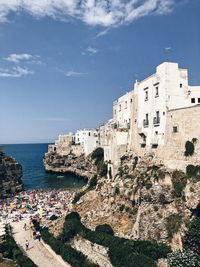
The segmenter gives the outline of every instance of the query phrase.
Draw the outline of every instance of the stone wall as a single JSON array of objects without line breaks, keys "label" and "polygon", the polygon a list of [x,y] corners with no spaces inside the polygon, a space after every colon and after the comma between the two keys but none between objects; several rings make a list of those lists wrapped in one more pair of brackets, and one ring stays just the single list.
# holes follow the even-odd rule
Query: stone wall
[{"label": "stone wall", "polygon": [[[198,127],[199,123],[200,113],[200,105],[186,108],[171,110],[166,113],[167,120],[165,135],[165,144],[154,148],[147,146],[142,147],[140,143],[140,130],[137,126],[137,119],[132,123],[134,123],[131,130],[132,132],[131,147],[129,148],[137,154],[137,155],[142,156],[148,153],[151,153],[164,162],[167,167],[173,169],[180,169],[185,171],[187,165],[190,164],[196,165],[199,164],[200,156],[200,128]],[[193,155],[186,158],[184,154],[185,150],[185,143],[188,141],[192,141],[193,137],[197,139],[195,145],[195,150]],[[137,110],[137,102],[135,104],[133,112],[133,116],[135,117]],[[173,132],[173,127],[177,127],[177,132]]]},{"label": "stone wall", "polygon": [[91,242],[78,236],[74,238],[71,243],[72,247],[81,252],[86,256],[88,257],[88,260],[94,263],[99,265],[101,267],[112,267],[112,265],[110,262],[108,255],[108,249],[100,245],[91,243]]}]

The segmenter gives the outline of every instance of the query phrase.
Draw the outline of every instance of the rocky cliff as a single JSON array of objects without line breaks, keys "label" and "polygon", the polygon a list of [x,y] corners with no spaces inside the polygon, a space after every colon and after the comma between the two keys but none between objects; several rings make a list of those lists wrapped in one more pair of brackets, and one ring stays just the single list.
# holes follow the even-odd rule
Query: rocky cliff
[{"label": "rocky cliff", "polygon": [[200,183],[197,178],[193,178],[189,177],[181,171],[173,171],[166,168],[161,162],[150,155],[140,158],[133,154],[127,154],[121,158],[121,165],[116,176],[111,178],[103,177],[98,177],[98,181],[95,190],[89,191],[84,195],[80,199],[74,206],[74,210],[78,212],[82,218],[82,222],[88,227],[94,229],[97,225],[106,223],[111,225],[117,235],[133,239],[144,240],[153,240],[170,243],[173,249],[182,248],[182,243],[181,238],[184,234],[192,214],[196,209],[199,202],[200,188]]},{"label": "rocky cliff", "polygon": [[[94,153],[87,158],[82,155],[79,158],[72,154],[62,157],[54,153],[49,153],[44,160],[45,167],[47,171],[65,172],[69,171],[81,176],[87,176],[89,179],[88,186],[84,188],[82,193],[75,199],[73,209],[79,213],[84,224],[88,227],[92,229],[101,224],[110,224],[117,235],[131,239],[146,240],[155,240],[159,242],[168,242],[174,249],[182,247],[182,240],[192,215],[197,209],[199,203],[200,187],[200,177],[192,177],[187,175],[181,171],[168,169],[160,160],[151,155],[147,155],[141,158],[132,153],[124,155],[121,159],[121,164],[115,176],[109,178],[104,175],[98,175],[102,173],[101,152],[99,149],[98,153]],[[98,174],[95,184],[93,178],[96,173]]]},{"label": "rocky cliff", "polygon": [[76,154],[71,153],[65,156],[61,156],[55,152],[50,152],[45,155],[44,160],[44,166],[46,171],[60,173],[65,173],[70,172],[75,174],[78,176],[84,177],[88,179],[89,181],[96,173],[96,168],[92,161],[91,156],[85,157],[85,155],[83,154],[79,156],[74,155]]},{"label": "rocky cliff", "polygon": [[16,160],[6,155],[1,150],[0,152],[0,198],[9,196],[14,193],[23,190],[23,187],[21,179],[22,175],[22,167],[18,162],[17,164]]}]

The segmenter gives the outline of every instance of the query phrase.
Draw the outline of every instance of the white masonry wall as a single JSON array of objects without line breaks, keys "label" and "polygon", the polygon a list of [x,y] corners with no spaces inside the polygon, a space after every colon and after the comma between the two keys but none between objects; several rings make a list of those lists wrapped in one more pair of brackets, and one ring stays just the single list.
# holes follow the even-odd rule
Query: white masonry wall
[{"label": "white masonry wall", "polygon": [[126,94],[122,96],[117,100],[113,102],[113,120],[117,125],[118,128],[130,128],[131,118],[131,109],[133,98],[133,91],[129,92],[126,93]]},{"label": "white masonry wall", "polygon": [[136,82],[134,88],[134,96],[138,98],[137,124],[139,133],[141,137],[140,142],[148,147],[158,145],[165,145],[166,124],[167,125],[166,119],[166,115],[169,110],[185,107],[189,107],[195,105],[195,103],[191,103],[191,98],[195,98],[195,102],[200,101],[200,87],[192,87],[188,85],[188,71],[185,69],[180,69],[177,63],[164,62],[156,68],[156,73],[147,78],[140,82]]},{"label": "white masonry wall", "polygon": [[88,155],[93,151],[99,146],[99,130],[97,129],[84,129],[82,130],[78,130],[75,134],[75,144],[79,144],[83,145],[84,149],[84,153],[87,155]]}]

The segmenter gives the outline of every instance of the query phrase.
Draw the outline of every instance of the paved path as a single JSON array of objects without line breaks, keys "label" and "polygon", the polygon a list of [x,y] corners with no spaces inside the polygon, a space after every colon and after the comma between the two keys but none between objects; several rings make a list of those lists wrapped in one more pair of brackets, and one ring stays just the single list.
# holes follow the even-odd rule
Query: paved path
[{"label": "paved path", "polygon": [[[27,239],[29,242],[29,248],[26,252],[27,256],[39,267],[70,267],[70,265],[62,260],[61,256],[57,255],[49,246],[44,245],[44,243],[40,241],[32,239],[32,231],[28,229],[25,231],[23,227],[25,221],[21,221],[23,222],[19,222],[11,223],[13,230],[13,236],[18,245],[25,251],[25,243]],[[25,224],[29,225],[28,220]]]}]

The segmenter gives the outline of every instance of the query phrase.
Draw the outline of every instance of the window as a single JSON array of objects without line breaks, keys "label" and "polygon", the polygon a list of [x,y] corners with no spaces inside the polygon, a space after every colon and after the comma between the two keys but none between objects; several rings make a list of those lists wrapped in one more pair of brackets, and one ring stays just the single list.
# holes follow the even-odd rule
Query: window
[{"label": "window", "polygon": [[200,98],[198,98],[198,103],[200,103]]},{"label": "window", "polygon": [[159,87],[157,85],[155,88],[155,97],[158,97],[159,95]]},{"label": "window", "polygon": [[132,101],[132,97],[130,101],[132,104],[133,99]]},{"label": "window", "polygon": [[153,121],[154,125],[159,125],[160,123],[160,115],[159,111],[156,111],[156,117],[153,118]]},{"label": "window", "polygon": [[191,98],[191,103],[195,103],[195,98]]},{"label": "window", "polygon": [[91,135],[89,131],[88,135],[90,136]]},{"label": "window", "polygon": [[149,100],[148,99],[148,91],[146,89],[145,94],[145,101]]},{"label": "window", "polygon": [[119,107],[119,111],[121,111],[121,104]]},{"label": "window", "polygon": [[148,114],[145,114],[145,119],[143,121],[143,125],[144,127],[148,127],[149,123],[149,119]]},{"label": "window", "polygon": [[165,115],[165,112],[163,112],[163,115]]},{"label": "window", "polygon": [[177,133],[178,131],[178,126],[173,126],[173,133]]},{"label": "window", "polygon": [[182,86],[182,82],[180,85],[180,88],[182,88],[183,84]]},{"label": "window", "polygon": [[127,109],[127,101],[125,101],[125,109]]}]

